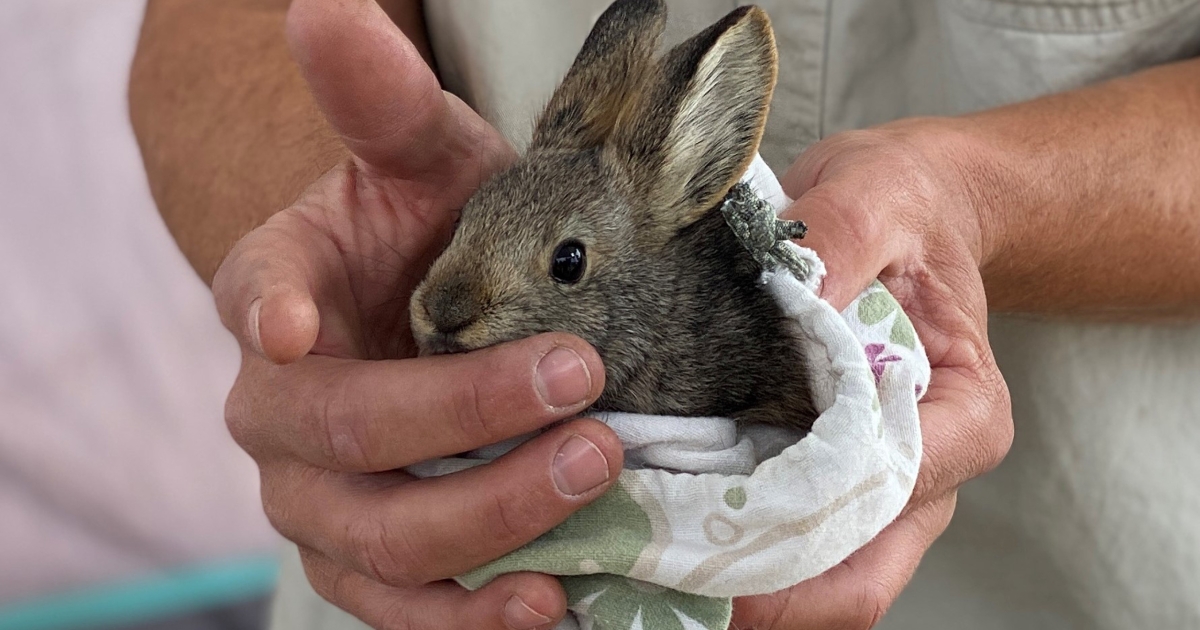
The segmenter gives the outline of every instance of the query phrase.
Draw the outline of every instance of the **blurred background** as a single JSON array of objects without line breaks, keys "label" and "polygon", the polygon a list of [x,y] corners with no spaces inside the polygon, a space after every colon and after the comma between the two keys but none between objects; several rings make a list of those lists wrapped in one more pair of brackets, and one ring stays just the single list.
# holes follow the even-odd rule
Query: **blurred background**
[{"label": "blurred background", "polygon": [[127,114],[126,83],[144,5],[144,0],[1,0],[0,5],[0,293],[0,630],[39,630],[102,627],[175,630],[248,630],[262,625],[265,596],[274,585],[276,538],[261,512],[255,467],[230,439],[223,422],[223,401],[237,371],[238,349],[220,325],[207,290],[175,248],[151,201]]}]

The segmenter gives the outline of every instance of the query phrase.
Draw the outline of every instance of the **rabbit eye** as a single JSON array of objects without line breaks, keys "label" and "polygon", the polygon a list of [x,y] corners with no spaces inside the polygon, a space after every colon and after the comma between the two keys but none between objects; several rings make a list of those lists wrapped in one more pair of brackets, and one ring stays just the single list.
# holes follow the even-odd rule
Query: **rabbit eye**
[{"label": "rabbit eye", "polygon": [[586,268],[586,254],[584,245],[580,242],[575,240],[568,240],[560,244],[556,249],[551,259],[550,275],[557,282],[568,284],[577,283],[582,277]]}]

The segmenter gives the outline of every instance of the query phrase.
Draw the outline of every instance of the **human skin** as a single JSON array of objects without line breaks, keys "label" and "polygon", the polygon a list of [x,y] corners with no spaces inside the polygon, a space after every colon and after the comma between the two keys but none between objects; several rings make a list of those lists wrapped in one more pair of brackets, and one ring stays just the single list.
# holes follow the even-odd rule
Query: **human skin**
[{"label": "human skin", "polygon": [[[407,326],[406,297],[449,234],[457,209],[483,178],[514,159],[505,142],[461,102],[442,93],[415,46],[369,0],[295,0],[285,27],[286,2],[216,0],[151,0],[131,84],[131,109],[156,200],[180,248],[212,287],[223,320],[243,346],[243,365],[226,409],[230,430],[261,467],[265,509],[276,527],[300,546],[310,580],[321,595],[379,628],[550,628],[566,609],[561,588],[548,576],[517,573],[470,594],[444,579],[503,554],[547,530],[606,489],[621,466],[620,446],[607,427],[587,420],[556,427],[488,467],[436,480],[417,481],[391,470],[526,432],[583,410],[603,387],[603,367],[587,344],[563,335],[545,335],[467,355],[415,359]],[[987,311],[1152,319],[1194,317],[1200,309],[1200,196],[1192,167],[1200,156],[1200,64],[1185,61],[1079,91],[964,117],[907,120],[827,138],[803,154],[782,181],[797,203],[786,213],[811,225],[806,244],[820,252],[830,271],[821,294],[840,309],[877,275],[901,301],[926,345],[935,372],[920,410],[927,451],[914,497],[904,514],[873,542],[832,571],[779,594],[736,600],[737,628],[855,628],[872,626],[909,579],[920,557],[949,521],[958,485],[998,464],[1009,446],[1012,428],[1006,389],[987,346]],[[416,35],[413,6],[396,1],[387,12]],[[544,375],[535,368],[543,357],[553,357]]]},{"label": "human skin", "polygon": [[[140,144],[151,189],[166,224],[192,266],[207,284],[237,239],[289,204],[320,175],[349,158],[349,151],[317,107],[288,50],[283,31],[289,0],[149,0],[132,72],[129,97],[132,122]],[[432,58],[424,32],[420,3],[409,0],[381,0],[380,5],[406,32],[426,61]]]}]

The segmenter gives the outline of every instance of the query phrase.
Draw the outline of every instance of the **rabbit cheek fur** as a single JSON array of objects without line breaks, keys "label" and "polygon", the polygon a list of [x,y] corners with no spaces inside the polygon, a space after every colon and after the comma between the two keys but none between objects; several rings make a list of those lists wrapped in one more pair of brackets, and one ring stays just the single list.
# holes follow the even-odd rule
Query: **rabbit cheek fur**
[{"label": "rabbit cheek fur", "polygon": [[[424,354],[470,350],[543,332],[564,331],[585,339],[597,349],[606,367],[606,386],[595,409],[679,416],[728,416],[739,420],[808,429],[815,417],[806,365],[799,343],[773,298],[758,284],[760,269],[726,224],[717,206],[756,154],[775,77],[775,53],[769,22],[761,10],[745,6],[655,61],[652,57],[666,17],[662,0],[618,0],[602,15],[540,119],[528,152],[514,166],[488,181],[466,205],[454,238],[412,297],[413,333]],[[577,284],[558,283],[549,274],[552,254],[565,240],[578,240],[586,249],[586,269]]]},{"label": "rabbit cheek fur", "polygon": [[[634,271],[623,261],[638,261],[635,227],[627,212],[620,212],[621,198],[612,192],[612,176],[605,176],[597,152],[579,152],[524,159],[485,183],[463,209],[458,231],[412,297],[413,333],[424,354],[470,350],[543,332],[567,331],[599,346],[609,337],[608,332],[629,324],[619,321],[620,305]],[[551,258],[558,245],[568,239],[580,240],[586,248],[586,274],[575,285],[556,282],[550,275]],[[564,182],[563,169],[569,169],[572,178]]]},{"label": "rabbit cheek fur", "polygon": [[817,414],[812,404],[806,363],[793,332],[775,300],[758,283],[761,270],[728,227],[716,207],[668,242],[660,257],[669,264],[655,266],[652,260],[646,272],[653,283],[644,283],[634,312],[628,314],[641,334],[636,352],[619,358],[615,365],[600,351],[613,384],[607,386],[596,408],[682,416],[724,416],[746,422],[809,429]]}]

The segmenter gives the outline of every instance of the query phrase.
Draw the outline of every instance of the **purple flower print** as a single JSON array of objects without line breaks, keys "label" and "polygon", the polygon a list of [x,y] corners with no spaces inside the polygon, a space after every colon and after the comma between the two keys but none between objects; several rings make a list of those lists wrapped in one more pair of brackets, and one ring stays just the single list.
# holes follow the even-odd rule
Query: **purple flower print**
[{"label": "purple flower print", "polygon": [[886,345],[881,343],[874,343],[865,345],[864,349],[873,374],[877,387],[880,383],[887,363],[890,362],[900,361],[901,357],[894,355],[881,356],[886,349]]}]

